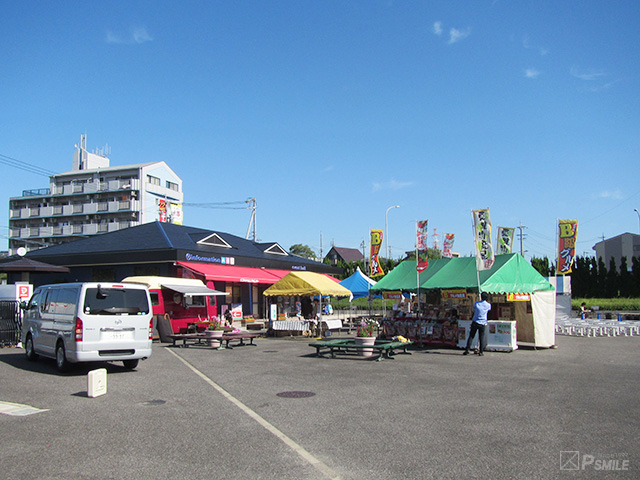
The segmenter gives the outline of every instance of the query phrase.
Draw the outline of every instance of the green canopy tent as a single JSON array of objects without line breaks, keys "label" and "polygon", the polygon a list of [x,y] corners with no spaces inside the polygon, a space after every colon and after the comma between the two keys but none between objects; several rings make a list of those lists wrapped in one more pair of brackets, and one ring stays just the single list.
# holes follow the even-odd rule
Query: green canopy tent
[{"label": "green canopy tent", "polygon": [[[554,287],[520,255],[516,253],[497,255],[492,269],[479,272],[481,290],[490,293],[532,293],[538,291],[553,291]],[[476,261],[475,257],[450,258],[448,262],[421,284],[421,289],[442,289],[461,288],[478,289],[478,277],[476,273]]]},{"label": "green canopy tent", "polygon": [[[526,302],[515,302],[515,316],[530,319],[518,321],[518,341],[535,346],[548,347],[555,345],[555,294],[553,286],[519,254],[496,255],[493,268],[479,272],[480,290],[495,294],[529,294],[531,299],[532,315],[526,315]],[[420,275],[420,290],[441,290],[462,288],[478,290],[478,276],[475,257],[461,257],[429,261],[428,267]],[[400,264],[375,285],[372,291],[399,290],[416,292],[416,280],[415,261],[405,261]],[[391,276],[397,268],[402,268],[396,275]]]}]

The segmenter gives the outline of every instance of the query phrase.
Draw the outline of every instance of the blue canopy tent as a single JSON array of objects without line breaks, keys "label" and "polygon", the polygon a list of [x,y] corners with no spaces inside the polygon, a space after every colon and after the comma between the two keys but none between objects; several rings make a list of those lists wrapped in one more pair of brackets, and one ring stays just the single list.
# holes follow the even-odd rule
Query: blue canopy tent
[{"label": "blue canopy tent", "polygon": [[354,298],[368,297],[370,288],[378,282],[373,280],[361,272],[359,266],[356,271],[349,277],[339,282],[341,285],[351,291]]}]

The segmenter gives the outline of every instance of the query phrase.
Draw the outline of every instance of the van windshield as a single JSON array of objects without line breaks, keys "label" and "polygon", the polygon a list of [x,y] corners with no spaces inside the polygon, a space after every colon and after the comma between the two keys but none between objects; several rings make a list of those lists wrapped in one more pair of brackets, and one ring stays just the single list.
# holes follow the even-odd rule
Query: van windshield
[{"label": "van windshield", "polygon": [[121,289],[101,287],[99,288],[88,288],[86,291],[83,310],[85,314],[97,315],[148,314],[150,308],[146,291],[138,289]]}]

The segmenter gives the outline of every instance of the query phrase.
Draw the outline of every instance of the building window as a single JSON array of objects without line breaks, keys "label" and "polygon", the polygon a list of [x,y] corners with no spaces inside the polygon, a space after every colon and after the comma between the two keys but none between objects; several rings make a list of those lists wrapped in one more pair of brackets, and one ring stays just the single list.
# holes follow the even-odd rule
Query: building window
[{"label": "building window", "polygon": [[178,184],[173,182],[167,181],[166,184],[166,188],[176,191],[179,191],[179,186]]},{"label": "building window", "polygon": [[147,182],[153,185],[158,185],[158,187],[161,183],[159,178],[151,175],[147,175]]}]

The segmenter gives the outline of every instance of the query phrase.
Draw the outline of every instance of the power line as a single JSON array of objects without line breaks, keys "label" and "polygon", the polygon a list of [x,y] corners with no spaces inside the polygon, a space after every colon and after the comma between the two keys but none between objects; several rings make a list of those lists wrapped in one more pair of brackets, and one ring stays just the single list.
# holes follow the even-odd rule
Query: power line
[{"label": "power line", "polygon": [[25,162],[2,154],[0,154],[0,163],[9,166],[42,176],[49,177],[56,174],[56,172],[40,167],[36,165]]}]

